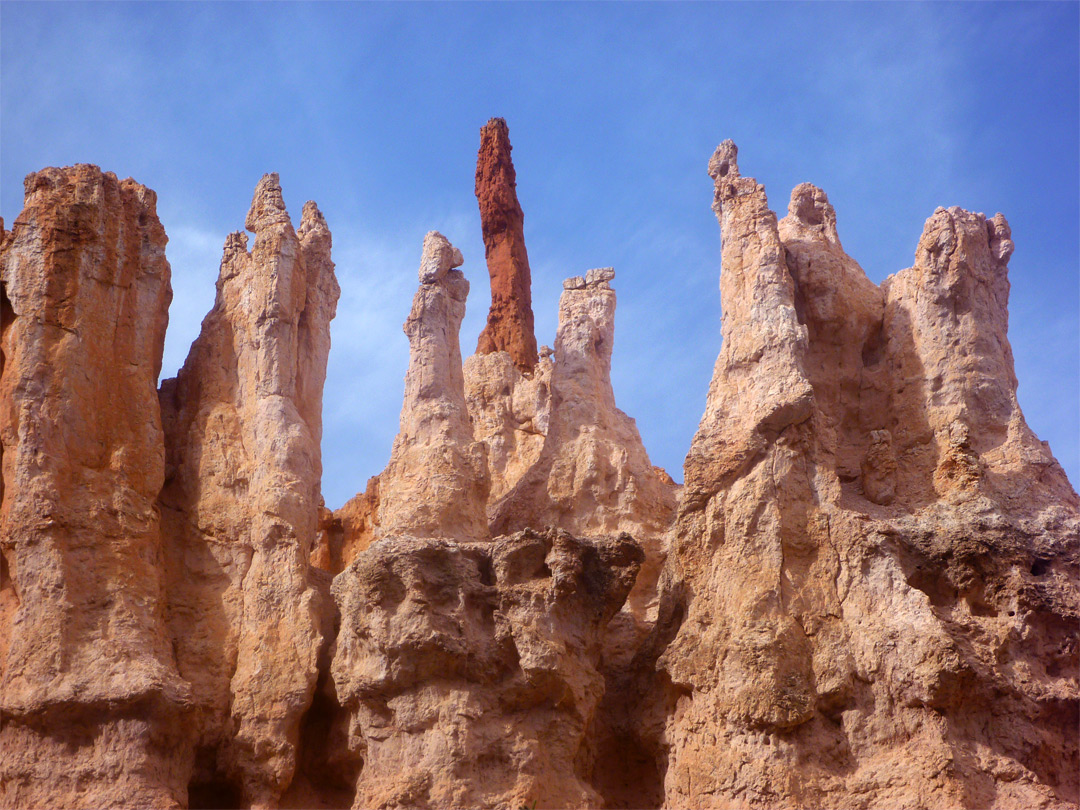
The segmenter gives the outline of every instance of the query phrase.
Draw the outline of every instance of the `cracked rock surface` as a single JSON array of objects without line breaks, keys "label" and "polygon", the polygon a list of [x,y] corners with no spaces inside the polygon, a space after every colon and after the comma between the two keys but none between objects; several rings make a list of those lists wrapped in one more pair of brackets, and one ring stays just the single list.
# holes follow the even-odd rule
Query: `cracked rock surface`
[{"label": "cracked rock surface", "polygon": [[294,229],[277,174],[258,181],[243,231],[226,237],[214,303],[178,377],[158,383],[171,286],[154,192],[85,164],[28,175],[24,209],[8,231],[0,219],[0,799],[2,807],[499,808],[786,807],[1077,808],[1080,804],[1080,501],[1060,466],[1023,420],[1007,333],[1011,232],[1005,218],[941,207],[928,219],[911,266],[874,285],[842,247],[837,215],[823,189],[800,183],[779,219],[758,182],[741,174],[735,144],[724,141],[708,163],[721,235],[722,341],[701,420],[686,458],[682,486],[652,464],[633,420],[617,407],[610,373],[615,340],[615,270],[601,267],[563,281],[554,349],[535,345],[528,262],[506,124],[495,118],[482,129],[476,183],[493,303],[476,354],[462,362],[459,335],[469,290],[464,256],[438,231],[426,235],[405,334],[410,345],[399,428],[386,468],[336,512],[321,499],[322,394],[338,292],[328,221],[310,201]]}]

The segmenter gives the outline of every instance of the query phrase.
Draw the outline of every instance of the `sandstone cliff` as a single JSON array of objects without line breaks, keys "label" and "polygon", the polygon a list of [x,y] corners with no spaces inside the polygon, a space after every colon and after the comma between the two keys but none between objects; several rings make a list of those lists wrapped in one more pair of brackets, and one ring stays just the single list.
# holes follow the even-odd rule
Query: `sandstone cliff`
[{"label": "sandstone cliff", "polygon": [[687,459],[685,498],[676,523],[664,583],[664,620],[675,637],[659,659],[676,703],[666,725],[665,803],[669,806],[792,806],[1064,806],[1077,802],[1077,497],[1049,452],[1031,436],[1015,402],[1016,383],[1005,336],[1009,234],[1005,219],[940,208],[928,222],[913,267],[873,286],[840,246],[834,212],[823,191],[804,184],[794,190],[788,216],[778,224],[759,184],[739,174],[734,144],[725,141],[709,163],[723,238],[723,342],[703,419]]},{"label": "sandstone cliff", "polygon": [[782,220],[770,210],[764,187],[740,173],[734,143],[721,144],[709,164],[722,239],[722,342],[700,425],[687,455],[682,488],[651,464],[633,420],[617,408],[611,377],[616,299],[610,267],[564,281],[554,348],[535,351],[528,271],[506,124],[497,118],[482,129],[476,180],[493,300],[477,354],[462,363],[459,334],[469,288],[462,254],[436,231],[425,237],[416,295],[404,326],[410,349],[398,435],[385,470],[335,513],[320,498],[321,399],[338,290],[327,221],[311,202],[294,230],[276,174],[258,182],[243,232],[226,237],[215,302],[179,375],[156,388],[170,296],[168,263],[153,191],[85,165],[30,174],[24,208],[10,232],[0,227],[0,805],[16,807],[1002,807],[1080,806],[1080,501],[1055,459],[1023,421],[1006,331],[1011,234],[1005,218],[939,208],[927,222],[912,265],[875,286],[841,246],[836,214],[821,188],[798,185]]},{"label": "sandstone cliff", "polygon": [[329,346],[329,327],[339,293],[330,254],[330,232],[317,206],[307,203],[299,231],[295,231],[286,212],[277,175],[269,174],[258,183],[245,224],[256,236],[250,253],[246,233],[233,233],[226,239],[215,303],[177,378],[162,383],[161,396],[169,471],[160,497],[169,594],[169,626],[181,674],[192,686],[195,708],[192,724],[196,758],[191,789],[213,791],[228,783],[252,806],[274,806],[294,776],[300,718],[311,702],[317,677],[317,657],[325,629],[318,611],[315,576],[308,561],[315,540],[319,505],[322,388]]},{"label": "sandstone cliff", "polygon": [[0,806],[169,805],[185,801],[185,759],[177,723],[192,695],[180,677],[166,628],[165,567],[156,499],[164,478],[164,443],[156,393],[171,292],[165,233],[156,215],[156,195],[145,187],[88,165],[40,171],[25,178],[25,206],[3,243],[3,367],[0,382],[0,437],[3,447],[3,498],[0,521],[3,578],[0,608]]}]

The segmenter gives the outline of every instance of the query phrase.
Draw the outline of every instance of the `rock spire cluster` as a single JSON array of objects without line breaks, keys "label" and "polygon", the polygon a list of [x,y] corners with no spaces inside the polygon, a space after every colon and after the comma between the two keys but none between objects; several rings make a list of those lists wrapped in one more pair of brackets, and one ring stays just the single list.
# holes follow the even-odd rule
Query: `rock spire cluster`
[{"label": "rock spire cluster", "polygon": [[611,380],[616,298],[611,267],[565,280],[553,349],[536,347],[527,256],[506,123],[495,118],[482,129],[476,179],[493,305],[475,355],[462,361],[459,335],[469,290],[463,254],[437,231],[424,237],[417,290],[403,328],[410,346],[399,429],[386,468],[336,513],[321,502],[322,393],[339,290],[326,218],[310,201],[294,229],[275,173],[258,181],[243,231],[226,236],[215,301],[178,377],[158,383],[171,291],[165,236],[152,190],[85,164],[28,175],[23,212],[0,238],[0,802],[4,807],[733,807],[877,806],[1074,808],[1080,805],[1080,497],[1021,415],[1007,333],[1011,232],[1005,218],[940,207],[927,221],[912,266],[875,285],[842,247],[836,213],[822,189],[801,183],[778,219],[761,185],[740,173],[736,145],[725,140],[707,164],[721,236],[722,343],[681,486],[652,464],[633,420],[617,407]]}]

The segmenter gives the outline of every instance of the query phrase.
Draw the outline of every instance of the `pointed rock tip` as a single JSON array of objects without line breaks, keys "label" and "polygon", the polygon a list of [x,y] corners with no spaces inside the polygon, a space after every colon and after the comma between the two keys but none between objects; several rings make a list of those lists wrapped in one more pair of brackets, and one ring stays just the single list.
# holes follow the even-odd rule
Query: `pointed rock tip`
[{"label": "pointed rock tip", "polygon": [[288,215],[284,204],[279,176],[276,172],[264,174],[256,186],[254,191],[251,205],[245,221],[245,226],[249,231],[256,232],[266,226],[289,221]]},{"label": "pointed rock tip", "polygon": [[301,225],[301,230],[307,231],[316,229],[330,231],[323,214],[315,202],[308,200],[304,205],[302,210]]},{"label": "pointed rock tip", "polygon": [[425,236],[423,244],[422,259],[418,274],[421,283],[428,284],[436,282],[447,274],[450,270],[463,265],[463,257],[461,251],[452,245],[447,238],[437,231],[430,231]]},{"label": "pointed rock tip", "polygon": [[482,134],[489,134],[508,136],[508,125],[505,119],[501,117],[491,117],[481,130]]},{"label": "pointed rock tip", "polygon": [[739,177],[739,171],[737,163],[738,148],[732,140],[726,139],[716,149],[708,164],[708,174],[715,181],[719,182],[721,178],[732,179]]},{"label": "pointed rock tip", "polygon": [[481,129],[480,148],[479,152],[481,161],[484,154],[493,152],[497,154],[506,155],[507,160],[512,147],[509,137],[508,125],[503,118],[491,118]]}]

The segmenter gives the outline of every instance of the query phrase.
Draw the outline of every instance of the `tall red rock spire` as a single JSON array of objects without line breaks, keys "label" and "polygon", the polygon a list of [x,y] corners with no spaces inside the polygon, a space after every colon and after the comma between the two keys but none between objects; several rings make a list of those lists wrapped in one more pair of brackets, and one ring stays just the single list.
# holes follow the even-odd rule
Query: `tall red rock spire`
[{"label": "tall red rock spire", "polygon": [[482,355],[504,350],[509,353],[516,366],[523,371],[531,371],[538,361],[531,298],[531,276],[523,232],[523,213],[516,194],[516,175],[512,162],[507,123],[501,118],[492,118],[481,130],[481,143],[478,156],[475,191],[480,209],[486,259],[491,283],[491,305],[486,326],[480,335],[476,352]]}]

